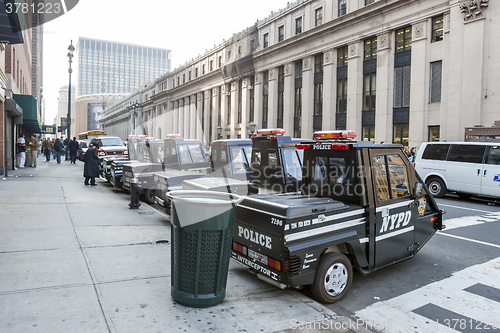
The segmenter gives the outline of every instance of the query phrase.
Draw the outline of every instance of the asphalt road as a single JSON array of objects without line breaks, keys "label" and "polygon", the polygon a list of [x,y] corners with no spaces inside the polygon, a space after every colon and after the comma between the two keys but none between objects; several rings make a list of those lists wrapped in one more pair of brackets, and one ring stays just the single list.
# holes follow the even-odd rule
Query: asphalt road
[{"label": "asphalt road", "polygon": [[384,332],[500,332],[500,243],[500,205],[472,199],[466,200],[448,196],[437,200],[440,208],[446,210],[443,223],[448,227],[433,236],[429,242],[411,259],[382,269],[366,276],[355,273],[350,293],[340,302],[326,306],[340,315],[352,318],[373,331]]}]

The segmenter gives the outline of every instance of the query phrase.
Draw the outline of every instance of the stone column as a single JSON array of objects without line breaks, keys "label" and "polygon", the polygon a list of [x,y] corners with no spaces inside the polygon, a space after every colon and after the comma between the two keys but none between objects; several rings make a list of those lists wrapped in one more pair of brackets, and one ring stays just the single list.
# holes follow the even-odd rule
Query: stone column
[{"label": "stone column", "polygon": [[357,139],[361,140],[361,134],[362,100],[363,78],[363,64],[361,54],[362,56],[362,43],[358,41],[348,45],[348,66],[347,99],[346,129],[352,130],[356,131],[358,135]]},{"label": "stone column", "polygon": [[323,102],[322,125],[322,130],[335,130],[335,117],[336,93],[335,89],[336,85],[336,76],[335,63],[333,60],[333,51],[329,50],[324,52],[323,57]]},{"label": "stone column", "polygon": [[261,129],[262,121],[262,102],[263,98],[262,97],[263,91],[262,80],[263,76],[262,72],[260,72],[255,74],[254,97],[254,122],[256,125],[256,130]]},{"label": "stone column", "polygon": [[236,131],[237,122],[238,96],[237,83],[238,82],[234,81],[230,83],[230,91],[231,95],[227,97],[232,99],[231,100],[230,124],[229,132],[227,132],[228,136],[229,134],[231,138],[237,138]]},{"label": "stone column", "polygon": [[249,120],[248,122],[249,117],[248,114],[250,104],[249,99],[249,94],[250,90],[248,88],[250,79],[251,78],[247,77],[241,80],[242,88],[241,86],[242,93],[242,113],[241,134],[241,138],[248,138],[249,133],[248,126]]},{"label": "stone column", "polygon": [[314,57],[308,57],[303,59],[303,64],[302,69],[303,73],[302,82],[302,116],[301,137],[309,139],[312,138],[313,123],[314,101],[314,74],[313,70],[314,62]]},{"label": "stone column", "polygon": [[428,78],[429,68],[430,68],[427,57],[427,45],[429,41],[427,37],[428,33],[426,28],[429,23],[426,20],[415,23],[412,27],[411,71],[409,125],[409,145],[410,147],[427,140],[425,137],[427,132],[427,121],[425,115],[425,111],[429,101],[429,92],[428,94],[429,85],[426,85],[426,78]]},{"label": "stone column", "polygon": [[386,32],[377,36],[377,61],[376,94],[375,125],[375,142],[379,142],[383,141],[387,143],[392,142],[393,124],[392,114],[393,87],[394,63],[392,58],[390,33]]},{"label": "stone column", "polygon": [[277,124],[277,89],[278,91],[277,69],[272,67],[268,72],[269,73],[268,90],[268,128],[275,128]]},{"label": "stone column", "polygon": [[293,126],[294,118],[294,98],[295,94],[294,81],[294,76],[291,70],[293,63],[289,63],[284,66],[284,101],[283,124],[283,128],[288,136],[294,137],[294,130]]}]

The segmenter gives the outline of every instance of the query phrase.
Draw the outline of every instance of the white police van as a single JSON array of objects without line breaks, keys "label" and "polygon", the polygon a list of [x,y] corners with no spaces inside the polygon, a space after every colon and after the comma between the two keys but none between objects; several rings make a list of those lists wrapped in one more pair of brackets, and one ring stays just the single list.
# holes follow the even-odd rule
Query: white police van
[{"label": "white police van", "polygon": [[431,192],[435,197],[442,197],[449,191],[455,192],[461,197],[468,197],[472,195],[500,198],[500,143],[476,142],[427,142],[422,144],[417,154],[415,161],[415,168]]}]

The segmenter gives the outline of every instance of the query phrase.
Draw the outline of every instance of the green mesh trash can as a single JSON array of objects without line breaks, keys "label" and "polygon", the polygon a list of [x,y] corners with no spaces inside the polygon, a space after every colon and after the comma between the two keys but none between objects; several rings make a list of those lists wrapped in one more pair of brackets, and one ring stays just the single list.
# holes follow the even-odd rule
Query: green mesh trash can
[{"label": "green mesh trash can", "polygon": [[173,191],[168,193],[172,202],[171,219],[173,227],[171,263],[171,295],[176,302],[189,307],[207,307],[215,305],[222,301],[225,296],[233,230],[236,208],[236,204],[242,201],[241,197],[227,193],[208,191]]}]

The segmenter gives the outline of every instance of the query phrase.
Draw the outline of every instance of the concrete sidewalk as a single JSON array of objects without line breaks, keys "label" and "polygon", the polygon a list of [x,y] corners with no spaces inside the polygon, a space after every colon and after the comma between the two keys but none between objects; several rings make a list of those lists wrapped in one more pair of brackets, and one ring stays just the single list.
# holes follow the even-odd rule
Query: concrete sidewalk
[{"label": "concrete sidewalk", "polygon": [[47,163],[43,156],[39,156],[37,168],[26,168],[9,171],[9,176],[0,181],[0,332],[265,332],[305,332],[328,331],[350,332],[350,329],[330,330],[343,322],[345,328],[350,320],[339,316],[296,290],[280,290],[249,275],[244,267],[231,260],[226,297],[219,305],[204,309],[187,308],[174,302],[170,295],[170,244],[157,241],[170,240],[171,228],[166,216],[144,202],[138,210],[128,209],[130,197],[100,180],[96,187],[83,185],[83,163],[78,161],[75,166],[64,160],[59,165],[53,160]]}]

